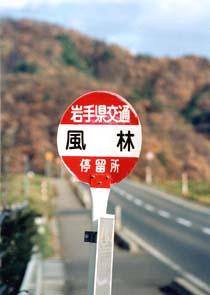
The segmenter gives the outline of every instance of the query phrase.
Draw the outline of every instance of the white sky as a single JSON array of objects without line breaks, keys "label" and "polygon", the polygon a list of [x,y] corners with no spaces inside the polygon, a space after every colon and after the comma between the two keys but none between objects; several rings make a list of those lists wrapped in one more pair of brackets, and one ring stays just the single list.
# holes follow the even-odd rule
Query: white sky
[{"label": "white sky", "polygon": [[0,1],[0,17],[29,18],[57,23],[66,27],[73,28],[91,36],[102,39],[108,42],[113,42],[125,47],[134,52],[145,53],[162,56],[166,55],[171,56],[186,54],[195,54],[210,57],[210,0],[4,0]]},{"label": "white sky", "polygon": [[[8,0],[0,2],[0,8],[20,9],[26,6],[32,6],[36,7],[42,5],[49,5],[49,6],[53,5],[72,4],[101,4],[99,3],[106,4],[111,4],[115,3],[119,4],[130,3],[143,4],[143,6],[150,6],[150,9],[154,5],[160,11],[174,11],[179,14],[182,13],[187,17],[189,16],[195,16],[201,13],[207,12],[206,9],[210,7],[210,1],[208,0],[150,0],[95,0]],[[187,7],[187,11],[185,10]]]}]

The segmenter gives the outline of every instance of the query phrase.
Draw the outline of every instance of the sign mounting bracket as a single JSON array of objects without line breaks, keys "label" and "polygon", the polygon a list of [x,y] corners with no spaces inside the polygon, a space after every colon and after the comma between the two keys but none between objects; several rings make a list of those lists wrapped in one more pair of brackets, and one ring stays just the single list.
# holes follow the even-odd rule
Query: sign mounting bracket
[{"label": "sign mounting bracket", "polygon": [[90,187],[93,188],[110,188],[111,182],[111,178],[110,174],[107,174],[97,173],[95,174],[91,174],[90,179]]}]

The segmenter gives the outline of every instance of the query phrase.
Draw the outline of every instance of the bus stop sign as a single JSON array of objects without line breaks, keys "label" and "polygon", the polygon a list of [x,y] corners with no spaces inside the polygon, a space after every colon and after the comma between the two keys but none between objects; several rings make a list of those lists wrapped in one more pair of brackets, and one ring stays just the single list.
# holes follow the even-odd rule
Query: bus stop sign
[{"label": "bus stop sign", "polygon": [[141,148],[142,137],[141,130],[141,125],[138,116],[133,108],[125,99],[118,95],[110,92],[100,91],[87,93],[76,100],[68,107],[63,116],[58,127],[57,140],[58,152],[64,164],[70,172],[74,174],[80,181],[90,184],[92,175],[109,175],[111,184],[117,183],[126,177],[131,171],[138,160]]}]

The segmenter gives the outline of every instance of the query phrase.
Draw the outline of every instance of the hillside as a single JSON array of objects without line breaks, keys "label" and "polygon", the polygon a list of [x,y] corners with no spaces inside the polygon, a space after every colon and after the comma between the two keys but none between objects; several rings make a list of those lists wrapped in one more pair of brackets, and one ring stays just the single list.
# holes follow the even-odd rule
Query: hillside
[{"label": "hillside", "polygon": [[182,169],[188,169],[191,179],[200,180],[210,180],[210,60],[193,56],[189,56],[176,59],[156,59],[149,56],[134,56],[129,52],[114,45],[107,45],[100,41],[91,39],[71,30],[67,30],[57,26],[25,20],[26,21],[5,21],[1,24],[2,28],[1,46],[2,53],[2,150],[8,157],[10,172],[23,171],[23,154],[29,154],[32,167],[37,172],[44,172],[44,153],[50,150],[57,156],[56,143],[57,128],[62,113],[73,100],[86,92],[96,90],[106,90],[118,93],[128,99],[138,112],[143,126],[143,147],[140,160],[135,170],[136,175],[144,177],[146,161],[145,157],[146,151],[152,151],[156,154],[152,164],[156,179],[180,177]]}]

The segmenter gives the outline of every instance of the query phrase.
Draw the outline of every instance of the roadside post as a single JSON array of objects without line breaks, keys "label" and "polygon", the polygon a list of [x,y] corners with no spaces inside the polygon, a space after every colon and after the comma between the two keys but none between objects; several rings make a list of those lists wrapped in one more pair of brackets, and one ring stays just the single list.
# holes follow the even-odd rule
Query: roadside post
[{"label": "roadside post", "polygon": [[188,178],[188,175],[186,171],[185,170],[182,174],[182,194],[185,196],[187,196],[189,193]]},{"label": "roadside post", "polygon": [[154,158],[154,153],[152,152],[147,152],[146,155],[147,164],[146,168],[145,181],[147,184],[151,184],[152,182],[152,173],[151,162]]},{"label": "roadside post", "polygon": [[54,157],[53,153],[51,151],[47,151],[45,154],[45,175],[48,179],[51,175],[52,165],[52,161]]},{"label": "roadside post", "polygon": [[119,182],[129,174],[138,160],[141,148],[142,137],[141,130],[141,125],[138,116],[133,108],[125,99],[118,95],[110,92],[102,91],[94,91],[86,94],[80,97],[71,104],[64,113],[58,128],[57,141],[58,151],[62,161],[67,169],[82,182],[89,184],[91,192],[92,202],[92,227],[91,231],[86,231],[84,241],[90,243],[90,254],[88,288],[88,295],[111,295],[112,281],[112,272],[114,241],[114,230],[115,216],[106,213],[108,201],[111,185]]}]

